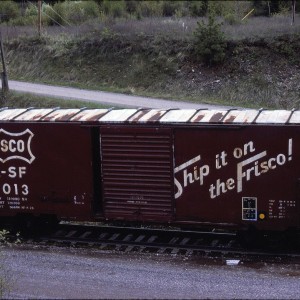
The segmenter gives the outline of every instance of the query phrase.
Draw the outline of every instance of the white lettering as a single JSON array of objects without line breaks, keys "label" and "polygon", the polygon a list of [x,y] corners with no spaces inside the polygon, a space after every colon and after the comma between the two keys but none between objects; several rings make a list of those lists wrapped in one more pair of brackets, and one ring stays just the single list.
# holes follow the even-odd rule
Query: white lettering
[{"label": "white lettering", "polygon": [[4,163],[9,160],[22,160],[30,164],[34,161],[35,157],[31,151],[31,144],[34,134],[29,130],[31,129],[27,129],[22,132],[15,133],[9,132],[0,127],[0,162]]},{"label": "white lettering", "polygon": [[17,168],[12,166],[8,168],[8,176],[11,178],[16,178],[18,175],[18,178],[22,178],[26,173],[26,167],[21,167]]},{"label": "white lettering", "polygon": [[237,192],[241,192],[242,190],[242,177],[243,179],[246,175],[244,171],[243,173],[243,167],[254,162],[267,155],[267,153],[268,152],[264,151],[260,153],[239,163],[237,165]]},{"label": "white lettering", "polygon": [[233,152],[234,157],[238,159],[242,157],[243,153],[242,149],[238,148],[235,148]]},{"label": "white lettering", "polygon": [[211,184],[209,189],[210,197],[211,199],[215,198],[221,194],[221,193],[225,193],[229,190],[231,190],[235,188],[235,182],[233,178],[229,178],[226,182],[221,182],[221,180],[219,179],[217,180],[215,185],[213,184]]},{"label": "white lettering", "polygon": [[20,152],[20,153],[24,152],[25,148],[25,144],[23,140],[17,140],[19,141],[13,140],[14,139],[8,140],[2,139],[0,143],[1,147],[1,151],[4,152],[5,152],[9,151],[13,153],[16,152]]},{"label": "white lettering", "polygon": [[9,175],[7,175],[11,178],[15,178],[17,176],[16,167],[9,167],[8,170]]},{"label": "white lettering", "polygon": [[199,154],[198,156],[197,156],[194,158],[190,160],[185,163],[182,164],[174,169],[174,173],[176,173],[184,169],[198,161],[200,161],[201,158]]},{"label": "white lettering", "polygon": [[22,195],[28,195],[29,193],[29,189],[27,185],[25,184],[23,184],[22,187]]},{"label": "white lettering", "polygon": [[[237,164],[237,192],[241,192],[242,190],[242,181],[244,177],[248,182],[253,176],[257,177],[271,170],[275,170],[278,166],[283,166],[287,161],[287,157],[283,154],[279,154],[275,157],[272,157],[258,164],[258,160],[267,155],[267,151],[264,151],[252,157]],[[254,162],[254,166],[252,166],[244,170],[244,167]]]},{"label": "white lettering", "polygon": [[8,147],[7,142],[6,140],[1,140],[0,145],[1,143],[1,151],[3,152],[7,152],[8,151]]},{"label": "white lettering", "polygon": [[6,195],[13,195],[18,196],[19,194],[19,190],[20,190],[22,195],[25,196],[29,194],[29,189],[28,185],[24,184],[20,186],[21,185],[15,184],[11,185],[7,183],[4,183],[2,187],[2,192]]},{"label": "white lettering", "polygon": [[200,185],[203,185],[204,181],[204,177],[206,177],[209,173],[209,166],[207,165],[202,165],[204,166],[200,167],[200,172],[199,170],[200,176]]},{"label": "white lettering", "polygon": [[11,189],[11,188],[9,184],[5,184],[3,185],[3,189],[2,189],[4,194],[8,195],[9,193],[10,195]]},{"label": "white lettering", "polygon": [[286,160],[286,158],[284,154],[278,154],[277,158],[276,159],[278,165],[280,165],[280,166],[285,164]]},{"label": "white lettering", "polygon": [[183,191],[183,189],[189,185],[195,183],[193,182],[199,181],[200,185],[203,185],[204,181],[204,179],[209,173],[209,167],[208,165],[204,165],[200,167],[196,166],[195,165],[192,171],[193,172],[188,172],[187,167],[188,167],[197,162],[200,161],[200,155],[199,155],[194,158],[180,165],[174,169],[174,173],[178,173],[178,172],[183,170],[183,187],[182,184],[175,178],[174,177],[174,182],[177,189],[177,191],[175,194],[175,199],[176,199],[182,195]]}]

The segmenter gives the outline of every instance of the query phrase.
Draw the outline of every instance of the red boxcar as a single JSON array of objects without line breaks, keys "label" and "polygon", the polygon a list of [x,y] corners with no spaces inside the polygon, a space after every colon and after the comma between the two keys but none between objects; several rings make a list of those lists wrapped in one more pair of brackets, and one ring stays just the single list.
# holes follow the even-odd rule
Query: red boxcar
[{"label": "red boxcar", "polygon": [[282,230],[300,227],[299,197],[300,193],[300,156],[300,111],[236,110],[175,110],[125,109],[114,110],[98,109],[3,109],[0,113],[0,175],[0,216],[53,216],[65,220],[117,220],[147,222],[199,227],[226,227],[238,229],[253,227],[263,230]]}]

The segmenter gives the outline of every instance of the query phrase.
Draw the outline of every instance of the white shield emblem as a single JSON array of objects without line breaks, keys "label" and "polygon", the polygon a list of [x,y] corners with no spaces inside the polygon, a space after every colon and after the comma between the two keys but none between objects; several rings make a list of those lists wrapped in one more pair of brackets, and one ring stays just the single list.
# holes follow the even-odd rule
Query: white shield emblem
[{"label": "white shield emblem", "polygon": [[22,160],[30,164],[34,161],[35,157],[31,151],[31,142],[34,135],[29,129],[19,133],[14,133],[8,132],[1,128],[0,131],[0,162],[4,163],[10,160]]}]

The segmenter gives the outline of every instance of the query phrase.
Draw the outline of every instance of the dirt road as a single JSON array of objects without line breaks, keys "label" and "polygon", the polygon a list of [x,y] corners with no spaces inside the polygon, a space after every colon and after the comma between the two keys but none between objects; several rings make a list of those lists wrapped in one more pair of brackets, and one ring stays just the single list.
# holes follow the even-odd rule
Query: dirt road
[{"label": "dirt road", "polygon": [[[54,86],[25,82],[9,80],[9,86],[10,90],[24,93],[28,93],[59,98],[64,99],[72,99],[98,103],[115,106],[124,107],[156,108],[199,108],[197,109],[206,108],[216,108],[216,105],[201,104],[188,102],[164,100],[155,98],[151,98],[127,95],[124,94],[107,92],[81,89],[68,87]],[[221,109],[221,106],[217,107]]]}]

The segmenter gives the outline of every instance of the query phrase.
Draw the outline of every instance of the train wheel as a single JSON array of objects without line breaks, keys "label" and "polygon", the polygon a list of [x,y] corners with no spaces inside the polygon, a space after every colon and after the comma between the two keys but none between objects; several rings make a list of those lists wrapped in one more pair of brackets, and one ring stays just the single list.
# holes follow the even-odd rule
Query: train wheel
[{"label": "train wheel", "polygon": [[247,230],[243,231],[239,231],[237,235],[238,236],[238,240],[243,247],[246,248],[251,249],[261,247],[265,245],[266,243],[265,238],[263,233],[258,231],[256,228],[252,227],[251,227]]},{"label": "train wheel", "polygon": [[18,232],[25,236],[34,235],[39,235],[47,232],[54,231],[58,223],[58,221],[56,217],[51,215],[40,216],[36,217],[32,215],[21,215],[16,217],[14,229]]},{"label": "train wheel", "polygon": [[59,223],[59,221],[55,215],[43,215],[38,218],[38,221],[41,233],[49,233],[55,231],[56,228]]},{"label": "train wheel", "polygon": [[22,234],[26,236],[31,234],[33,230],[34,227],[35,217],[31,215],[19,215],[15,217],[13,226],[14,230],[15,231]]},{"label": "train wheel", "polygon": [[286,230],[284,237],[284,242],[289,248],[294,249],[298,251],[300,250],[300,231],[294,228],[293,228]]}]

